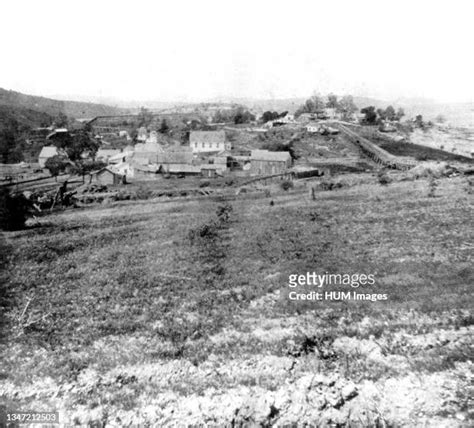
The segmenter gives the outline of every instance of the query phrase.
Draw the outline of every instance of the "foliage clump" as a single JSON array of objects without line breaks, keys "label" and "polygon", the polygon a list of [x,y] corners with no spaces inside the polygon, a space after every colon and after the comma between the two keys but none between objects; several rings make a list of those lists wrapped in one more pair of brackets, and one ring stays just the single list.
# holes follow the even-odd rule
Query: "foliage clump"
[{"label": "foliage clump", "polygon": [[0,229],[8,231],[19,230],[24,228],[28,214],[28,203],[23,194],[12,194],[6,189],[0,189]]}]

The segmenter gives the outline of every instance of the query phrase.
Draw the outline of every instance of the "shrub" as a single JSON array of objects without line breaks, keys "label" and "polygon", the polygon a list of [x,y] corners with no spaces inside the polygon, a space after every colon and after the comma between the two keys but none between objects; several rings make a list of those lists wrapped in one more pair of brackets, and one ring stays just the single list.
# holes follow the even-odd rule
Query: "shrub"
[{"label": "shrub", "polygon": [[281,183],[281,187],[284,191],[288,191],[290,189],[294,187],[294,186],[293,182],[289,180],[286,180]]},{"label": "shrub", "polygon": [[322,181],[320,184],[320,188],[323,190],[331,191],[343,187],[343,184],[339,182],[335,182],[331,181],[327,180],[329,181]]},{"label": "shrub", "polygon": [[216,214],[220,222],[226,222],[229,220],[231,212],[233,211],[233,206],[228,203],[227,203],[223,205],[219,205],[216,211]]},{"label": "shrub", "polygon": [[21,194],[13,195],[6,189],[0,189],[0,230],[19,230],[24,228],[28,213],[28,203],[25,197]]},{"label": "shrub", "polygon": [[151,190],[144,187],[140,187],[136,190],[135,195],[135,199],[141,200],[145,200],[151,198],[152,196],[152,192]]},{"label": "shrub", "polygon": [[419,161],[426,161],[428,160],[428,156],[425,154],[419,154],[416,156],[416,160]]},{"label": "shrub", "polygon": [[199,187],[201,188],[208,187],[210,186],[210,182],[206,180],[207,181],[202,181],[199,183]]},{"label": "shrub", "polygon": [[192,229],[188,233],[188,237],[192,244],[195,242],[197,238],[213,239],[217,237],[218,225],[215,221],[211,221],[211,222],[204,224]]},{"label": "shrub", "polygon": [[386,185],[390,183],[391,181],[391,180],[387,174],[383,171],[379,171],[377,175],[377,178],[380,184],[382,185]]},{"label": "shrub", "polygon": [[436,187],[437,189],[438,184],[434,177],[432,176],[429,181],[429,184],[428,197],[433,198],[435,197]]}]

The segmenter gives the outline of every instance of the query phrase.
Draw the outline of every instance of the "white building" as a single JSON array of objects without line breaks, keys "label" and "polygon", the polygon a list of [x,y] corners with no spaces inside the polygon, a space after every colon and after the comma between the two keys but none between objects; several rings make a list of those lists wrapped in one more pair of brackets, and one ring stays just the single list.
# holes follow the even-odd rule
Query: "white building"
[{"label": "white building", "polygon": [[192,131],[190,134],[190,147],[194,153],[205,152],[219,152],[231,149],[231,143],[226,142],[226,138],[225,131]]},{"label": "white building", "polygon": [[44,146],[41,151],[39,155],[38,162],[41,168],[44,168],[47,160],[52,157],[59,155],[63,156],[67,156],[65,152],[64,151],[59,149],[55,146]]}]

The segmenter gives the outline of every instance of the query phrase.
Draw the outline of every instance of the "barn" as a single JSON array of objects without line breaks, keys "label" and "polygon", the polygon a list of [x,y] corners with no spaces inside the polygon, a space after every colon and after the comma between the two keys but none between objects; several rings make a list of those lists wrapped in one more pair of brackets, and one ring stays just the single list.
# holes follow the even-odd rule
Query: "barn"
[{"label": "barn", "polygon": [[285,173],[289,167],[290,168],[292,164],[292,159],[290,153],[286,151],[277,152],[265,150],[252,150],[250,159],[251,167],[251,173],[254,175],[270,175]]}]

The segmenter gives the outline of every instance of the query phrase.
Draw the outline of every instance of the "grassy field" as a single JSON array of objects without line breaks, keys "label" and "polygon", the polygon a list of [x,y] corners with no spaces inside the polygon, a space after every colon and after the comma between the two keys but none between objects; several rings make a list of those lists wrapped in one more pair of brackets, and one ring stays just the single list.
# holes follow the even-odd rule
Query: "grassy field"
[{"label": "grassy field", "polygon": [[[5,333],[1,346],[0,403],[10,409],[59,410],[64,421],[80,424],[94,423],[126,426],[131,424],[190,425],[199,423],[270,426],[309,422],[319,426],[468,426],[473,419],[469,382],[472,375],[473,239],[472,195],[465,178],[440,179],[434,193],[426,180],[398,182],[383,186],[373,181],[340,190],[316,192],[314,201],[307,187],[298,186],[287,192],[273,190],[269,196],[254,200],[245,195],[230,201],[186,200],[164,203],[155,200],[123,202],[49,216],[32,223],[26,231],[6,233],[2,243],[4,263],[3,319]],[[374,274],[375,285],[358,287],[357,292],[387,294],[387,301],[290,301],[289,274],[322,273]],[[323,291],[348,290],[349,286],[324,286]]]}]

